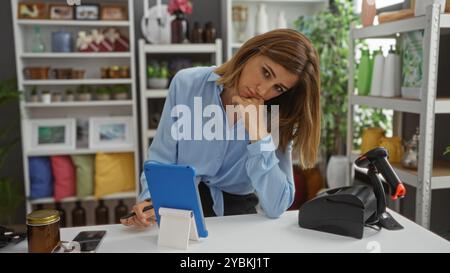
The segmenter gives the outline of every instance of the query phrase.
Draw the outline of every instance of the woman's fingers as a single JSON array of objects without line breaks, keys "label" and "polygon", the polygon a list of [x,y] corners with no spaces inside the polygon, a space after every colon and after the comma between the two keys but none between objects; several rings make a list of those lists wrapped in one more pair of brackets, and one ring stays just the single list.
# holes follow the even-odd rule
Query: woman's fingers
[{"label": "woman's fingers", "polygon": [[120,220],[121,223],[126,226],[147,227],[154,224],[155,222],[155,213],[154,209],[144,212],[143,209],[147,206],[151,204],[150,202],[146,201],[144,201],[133,206],[132,210],[135,214],[135,216]]}]

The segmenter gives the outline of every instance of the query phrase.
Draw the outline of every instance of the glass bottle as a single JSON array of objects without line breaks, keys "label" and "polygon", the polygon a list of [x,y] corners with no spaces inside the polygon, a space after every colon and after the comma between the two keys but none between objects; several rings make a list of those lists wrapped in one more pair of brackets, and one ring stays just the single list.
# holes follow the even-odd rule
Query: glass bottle
[{"label": "glass bottle", "polygon": [[72,221],[73,226],[85,226],[86,224],[86,213],[85,209],[81,206],[81,201],[76,201],[76,206],[72,211]]},{"label": "glass bottle", "polygon": [[191,33],[191,42],[194,43],[202,43],[203,41],[203,29],[200,27],[199,22],[195,22],[194,25],[193,29]]},{"label": "glass bottle", "polygon": [[206,22],[204,34],[204,39],[203,39],[205,43],[215,43],[216,33],[216,31],[214,27],[213,26],[212,22],[208,22],[207,24]]},{"label": "glass bottle", "polygon": [[419,146],[420,130],[417,126],[416,131],[416,132],[411,138],[405,145],[405,152],[401,162],[403,167],[409,168],[412,169],[417,169],[418,165],[418,154]]},{"label": "glass bottle", "polygon": [[31,51],[34,53],[38,53],[45,52],[45,46],[42,39],[40,29],[40,27],[36,25],[35,27],[34,25],[34,33],[32,42],[32,46]]},{"label": "glass bottle", "polygon": [[120,218],[124,216],[128,213],[128,208],[124,203],[122,199],[120,199],[118,204],[115,208],[115,223],[120,223]]},{"label": "glass bottle", "polygon": [[185,43],[189,42],[188,37],[189,37],[188,32],[188,22],[186,16],[183,12],[179,11],[175,11],[175,18],[172,20],[171,25],[171,43]]},{"label": "glass bottle", "polygon": [[59,210],[60,216],[60,225],[61,227],[65,227],[66,225],[66,215],[65,210],[61,207],[61,203],[60,202],[56,202],[55,204],[55,208],[58,212]]},{"label": "glass bottle", "polygon": [[109,212],[107,207],[104,203],[104,201],[100,199],[99,201],[99,205],[96,208],[95,213],[95,217],[96,225],[104,225],[109,223]]}]

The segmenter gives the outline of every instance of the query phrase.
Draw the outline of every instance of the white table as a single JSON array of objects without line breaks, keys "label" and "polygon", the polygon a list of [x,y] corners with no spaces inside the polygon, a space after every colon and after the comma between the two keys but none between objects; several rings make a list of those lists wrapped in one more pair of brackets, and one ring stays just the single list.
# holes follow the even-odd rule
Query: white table
[{"label": "white table", "polygon": [[[209,233],[208,237],[196,242],[191,241],[187,252],[269,253],[280,252],[426,252],[450,252],[450,242],[425,229],[397,213],[390,211],[396,220],[405,227],[401,230],[393,231],[386,230],[376,231],[366,227],[363,240],[300,228],[298,224],[298,211],[288,211],[278,219],[269,219],[263,215],[247,215],[206,218],[206,225]],[[179,250],[157,247],[158,229],[156,225],[147,229],[139,229],[127,227],[120,225],[104,225],[61,229],[61,240],[72,240],[80,231],[91,230],[108,230],[97,252],[184,252]],[[27,252],[27,242],[24,241],[16,245],[1,249],[1,252]]]}]

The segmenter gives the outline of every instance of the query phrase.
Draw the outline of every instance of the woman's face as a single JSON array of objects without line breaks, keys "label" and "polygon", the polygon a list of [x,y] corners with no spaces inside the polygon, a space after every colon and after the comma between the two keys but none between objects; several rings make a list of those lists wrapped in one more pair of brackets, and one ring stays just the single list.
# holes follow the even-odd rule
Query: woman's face
[{"label": "woman's face", "polygon": [[299,79],[297,75],[290,72],[284,68],[284,67],[265,56],[261,55],[257,55],[248,60],[245,65],[240,76],[238,87],[238,95],[245,98],[258,98],[267,101],[280,95],[292,88],[296,84]]}]

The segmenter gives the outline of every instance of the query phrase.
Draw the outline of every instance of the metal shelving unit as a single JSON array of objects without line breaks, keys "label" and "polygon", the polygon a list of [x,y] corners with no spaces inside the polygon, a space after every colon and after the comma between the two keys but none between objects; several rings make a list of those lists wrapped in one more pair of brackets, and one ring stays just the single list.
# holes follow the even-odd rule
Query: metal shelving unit
[{"label": "metal shelving unit", "polygon": [[[91,21],[83,20],[23,19],[18,18],[18,3],[23,0],[11,0],[16,56],[18,88],[23,91],[25,99],[20,101],[21,123],[26,205],[27,213],[32,211],[32,205],[54,203],[53,197],[30,200],[30,186],[28,158],[32,156],[75,155],[103,153],[120,153],[125,152],[134,154],[135,169],[134,173],[135,191],[108,195],[103,198],[108,199],[135,199],[139,193],[139,155],[138,134],[133,135],[134,148],[90,148],[86,146],[78,146],[73,150],[30,150],[27,144],[29,136],[26,125],[29,120],[39,118],[66,118],[87,119],[94,116],[128,116],[132,118],[134,132],[138,128],[137,115],[137,100],[134,35],[134,11],[133,0],[114,0],[113,3],[126,5],[128,12],[128,20],[118,21],[95,20]],[[75,33],[80,30],[102,29],[113,26],[129,37],[129,52],[77,52],[59,53],[51,52],[51,32],[64,29]],[[46,103],[28,101],[28,96],[34,85],[41,90],[45,88],[52,91],[61,91],[69,88],[72,89],[78,85],[114,85],[123,84],[129,87],[131,98],[123,100],[116,100],[66,101]],[[28,66],[50,66],[51,68],[70,67],[86,70],[86,78],[62,80],[58,79],[38,80],[29,80],[24,78],[23,69]],[[100,67],[112,65],[121,65],[130,67],[130,77],[119,79],[104,79],[100,77]],[[44,53],[33,53],[29,48],[34,26],[40,26],[42,39],[47,49]],[[87,198],[68,197],[61,201],[65,202],[72,202],[78,200],[92,200],[96,199],[92,196]],[[66,4],[64,0],[41,0],[47,4],[61,3]],[[91,0],[97,5],[103,2],[98,0]]]},{"label": "metal shelving unit", "polygon": [[269,19],[269,29],[276,29],[276,20],[278,12],[284,11],[289,28],[293,27],[293,21],[299,18],[299,16],[312,14],[328,6],[328,0],[226,0],[224,8],[226,11],[226,16],[223,17],[222,25],[226,27],[225,31],[226,35],[226,60],[230,59],[234,52],[244,44],[237,41],[235,31],[233,27],[232,12],[232,7],[235,5],[244,5],[248,7],[248,17],[245,37],[248,39],[254,36],[255,22],[254,18],[256,17],[257,9],[259,4],[263,4],[267,5],[267,11]]},{"label": "metal shelving unit", "polygon": [[222,40],[217,38],[214,44],[147,44],[144,39],[140,39],[138,43],[139,45],[139,57],[140,87],[141,131],[141,148],[143,161],[145,161],[147,156],[147,151],[149,144],[149,140],[153,138],[156,133],[156,129],[148,129],[148,116],[149,112],[148,105],[148,100],[155,99],[165,99],[168,93],[168,89],[149,89],[147,86],[147,55],[152,55],[160,56],[163,54],[167,54],[169,59],[171,58],[171,54],[207,54],[211,55],[211,62],[218,67],[222,62]]},{"label": "metal shelving unit", "polygon": [[[450,28],[450,14],[440,14],[439,5],[435,4],[428,7],[426,15],[424,16],[391,22],[365,28],[351,29],[349,48],[353,54],[349,54],[349,73],[348,94],[349,100],[348,109],[347,154],[350,164],[349,170],[352,174],[353,168],[353,162],[357,156],[357,152],[352,150],[354,106],[359,105],[365,105],[370,107],[390,109],[400,112],[415,113],[420,115],[419,165],[417,171],[408,170],[397,164],[392,164],[403,182],[417,188],[416,199],[416,222],[426,228],[430,229],[431,191],[435,189],[450,189],[450,164],[438,162],[433,162],[434,128],[436,114],[450,114],[450,98],[436,98],[438,62],[439,58],[439,39],[441,34]],[[403,33],[417,30],[424,30],[424,51],[422,96],[421,100],[364,96],[355,95],[354,76],[354,49],[355,39],[363,39],[385,37],[394,37],[399,33]]]}]

